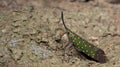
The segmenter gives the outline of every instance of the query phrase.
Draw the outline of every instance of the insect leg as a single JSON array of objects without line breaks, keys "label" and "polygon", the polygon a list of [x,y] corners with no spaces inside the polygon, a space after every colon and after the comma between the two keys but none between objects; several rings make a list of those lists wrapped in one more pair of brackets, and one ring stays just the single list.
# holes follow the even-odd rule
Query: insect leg
[{"label": "insect leg", "polygon": [[67,62],[70,60],[66,58],[66,49],[71,47],[72,45],[72,43],[68,42],[63,49],[64,53],[63,51],[63,58],[62,62],[66,61]]}]

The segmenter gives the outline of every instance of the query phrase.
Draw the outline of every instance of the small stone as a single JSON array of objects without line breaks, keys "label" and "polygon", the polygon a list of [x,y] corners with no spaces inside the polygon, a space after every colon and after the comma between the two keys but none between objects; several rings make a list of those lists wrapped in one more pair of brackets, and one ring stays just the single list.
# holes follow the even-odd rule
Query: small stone
[{"label": "small stone", "polygon": [[6,33],[6,29],[3,29],[2,32],[5,33]]},{"label": "small stone", "polygon": [[52,53],[48,50],[43,49],[35,45],[31,45],[30,48],[30,49],[36,56],[37,54],[39,58],[43,58],[44,59],[49,57],[52,56]]},{"label": "small stone", "polygon": [[97,40],[99,38],[97,37],[92,36],[91,39]]}]

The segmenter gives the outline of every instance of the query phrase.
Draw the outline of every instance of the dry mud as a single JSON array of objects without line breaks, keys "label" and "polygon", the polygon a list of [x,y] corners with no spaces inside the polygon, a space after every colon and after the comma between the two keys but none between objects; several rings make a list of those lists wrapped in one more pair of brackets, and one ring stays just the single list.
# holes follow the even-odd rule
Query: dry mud
[{"label": "dry mud", "polygon": [[[102,0],[101,1],[93,0],[88,2],[84,2],[84,0],[51,0],[53,1],[47,0],[13,0],[15,1],[9,0],[1,0],[0,3],[0,67],[120,67],[120,15],[120,8],[119,1],[107,0],[108,1]],[[62,38],[61,41],[57,41],[60,37],[65,31],[65,30],[61,21],[61,11],[65,12],[64,13],[65,21],[65,25],[66,23],[67,27],[80,36],[96,46],[104,50],[109,60],[108,62],[102,64],[91,60],[86,59],[85,57],[78,54],[74,47],[67,48],[66,51],[66,55],[65,60],[63,56],[64,52],[63,47],[67,44],[68,40],[65,33]]]}]

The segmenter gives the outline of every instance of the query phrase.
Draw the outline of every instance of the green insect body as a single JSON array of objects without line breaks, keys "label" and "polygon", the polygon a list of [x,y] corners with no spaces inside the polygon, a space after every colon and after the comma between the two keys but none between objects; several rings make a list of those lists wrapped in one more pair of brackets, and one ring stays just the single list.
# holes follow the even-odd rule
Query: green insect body
[{"label": "green insect body", "polygon": [[66,27],[66,26],[64,22],[63,15],[63,11],[61,14],[64,27],[65,27],[69,41],[70,42],[75,46],[77,50],[82,52],[93,59],[99,62],[104,63],[107,61],[107,57],[105,55],[104,51],[102,49],[98,48],[92,44],[88,42],[84,39],[79,36]]}]

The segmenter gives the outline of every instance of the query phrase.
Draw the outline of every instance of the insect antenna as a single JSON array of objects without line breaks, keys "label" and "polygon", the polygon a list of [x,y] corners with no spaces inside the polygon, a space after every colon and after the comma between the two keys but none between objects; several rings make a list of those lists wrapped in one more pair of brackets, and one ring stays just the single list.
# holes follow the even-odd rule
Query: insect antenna
[{"label": "insect antenna", "polygon": [[66,30],[68,29],[65,24],[64,19],[63,12],[61,12],[61,18],[64,26]]}]

